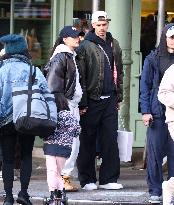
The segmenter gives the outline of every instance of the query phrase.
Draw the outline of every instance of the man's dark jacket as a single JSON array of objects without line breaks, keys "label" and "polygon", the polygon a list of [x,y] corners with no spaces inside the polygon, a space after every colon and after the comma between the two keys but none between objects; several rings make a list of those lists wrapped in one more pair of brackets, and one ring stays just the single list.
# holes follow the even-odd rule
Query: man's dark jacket
[{"label": "man's dark jacket", "polygon": [[[83,94],[82,99],[80,103],[80,107],[86,107],[88,106],[87,99],[89,98],[95,100],[100,100],[100,98],[102,93],[104,77],[104,67],[105,63],[104,60],[105,58],[104,53],[98,45],[94,42],[87,40],[83,40],[85,41],[82,41],[79,47],[76,52],[77,52],[78,56],[78,63],[83,91]],[[112,38],[112,49],[114,60],[117,70],[117,82],[114,89],[116,91],[117,97],[117,103],[121,102],[123,98],[123,73],[122,56],[122,52],[119,45],[118,41],[116,39]]]}]

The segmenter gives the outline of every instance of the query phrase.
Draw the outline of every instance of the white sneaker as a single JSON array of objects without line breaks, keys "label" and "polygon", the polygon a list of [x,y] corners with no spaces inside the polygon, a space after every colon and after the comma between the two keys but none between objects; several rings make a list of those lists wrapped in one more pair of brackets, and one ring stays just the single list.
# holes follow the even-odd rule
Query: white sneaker
[{"label": "white sneaker", "polygon": [[124,188],[123,187],[123,185],[122,184],[114,183],[107,183],[109,184],[99,185],[99,188],[103,189],[112,190],[116,190]]},{"label": "white sneaker", "polygon": [[97,189],[97,185],[94,183],[88,183],[90,184],[86,184],[82,189],[87,190],[96,190]]},{"label": "white sneaker", "polygon": [[160,204],[158,203],[162,202],[162,198],[159,196],[150,196],[149,201],[149,203],[156,204],[154,203]]}]

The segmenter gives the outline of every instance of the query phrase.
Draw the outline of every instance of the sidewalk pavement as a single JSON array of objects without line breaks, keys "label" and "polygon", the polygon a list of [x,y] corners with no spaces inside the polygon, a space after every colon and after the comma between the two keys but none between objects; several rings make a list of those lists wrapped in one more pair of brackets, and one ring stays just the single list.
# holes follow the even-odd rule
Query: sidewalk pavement
[{"label": "sidewalk pavement", "polygon": [[[86,191],[81,189],[77,177],[73,177],[73,183],[79,187],[79,192],[67,192],[68,200],[68,205],[85,205],[92,204],[90,205],[101,204],[107,204],[111,205],[116,204],[122,204],[126,205],[131,204],[148,204],[148,193],[147,186],[145,178],[145,170],[140,169],[141,165],[140,164],[135,166],[134,167],[132,163],[128,163],[128,165],[121,166],[121,172],[120,177],[118,182],[123,184],[124,188],[120,190],[103,190],[99,189],[94,191]],[[29,193],[32,198],[33,205],[39,205],[43,204],[43,198],[49,196],[48,188],[46,180],[46,175],[45,158],[39,158],[33,157],[33,171],[29,188]],[[14,181],[14,187],[13,191],[16,199],[17,194],[20,189],[20,185],[19,180]],[[0,203],[3,199],[3,184],[0,180]]]}]

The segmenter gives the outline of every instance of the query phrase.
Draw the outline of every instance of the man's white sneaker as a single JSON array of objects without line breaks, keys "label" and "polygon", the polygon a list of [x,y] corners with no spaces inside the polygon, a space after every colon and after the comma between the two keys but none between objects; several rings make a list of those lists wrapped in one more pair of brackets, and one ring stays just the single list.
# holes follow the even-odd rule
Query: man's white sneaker
[{"label": "man's white sneaker", "polygon": [[114,183],[107,183],[109,184],[99,185],[99,188],[103,189],[112,190],[116,190],[124,188],[123,187],[123,185],[122,184]]},{"label": "man's white sneaker", "polygon": [[92,190],[96,190],[97,189],[97,185],[94,183],[90,183],[88,184],[87,184],[81,189],[86,190],[90,190],[88,191]]}]

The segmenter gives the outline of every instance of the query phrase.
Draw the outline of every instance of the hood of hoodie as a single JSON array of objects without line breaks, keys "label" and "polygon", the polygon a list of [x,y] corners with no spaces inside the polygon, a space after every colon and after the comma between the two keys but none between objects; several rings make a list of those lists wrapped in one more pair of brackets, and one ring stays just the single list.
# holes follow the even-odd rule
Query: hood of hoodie
[{"label": "hood of hoodie", "polygon": [[50,59],[51,60],[56,54],[64,52],[62,53],[68,53],[72,54],[73,58],[74,57],[76,56],[76,52],[71,50],[67,45],[63,44],[59,44],[54,51],[54,52]]},{"label": "hood of hoodie", "polygon": [[172,26],[174,26],[174,23],[169,23],[171,24],[168,24],[163,28],[162,33],[160,38],[160,42],[157,48],[159,52],[158,53],[159,56],[164,56],[168,55],[167,47],[166,40],[166,33],[168,29]]},{"label": "hood of hoodie", "polygon": [[[96,44],[100,44],[101,46],[103,46],[101,45],[106,43],[103,39],[99,37],[95,34],[95,30],[93,29],[92,31],[88,32],[86,36],[85,35],[85,40],[91,41],[92,42]],[[111,34],[112,33],[108,32],[106,34],[106,41],[108,41],[112,42],[112,38],[113,39]]]},{"label": "hood of hoodie", "polygon": [[160,73],[160,80],[161,80],[165,72],[174,62],[174,57],[173,59],[174,54],[173,53],[169,53],[167,49],[166,37],[166,33],[168,29],[172,26],[174,26],[174,23],[169,23],[171,24],[168,24],[163,28],[160,40],[160,42],[156,50],[157,52],[158,58],[159,56],[158,66]]}]

